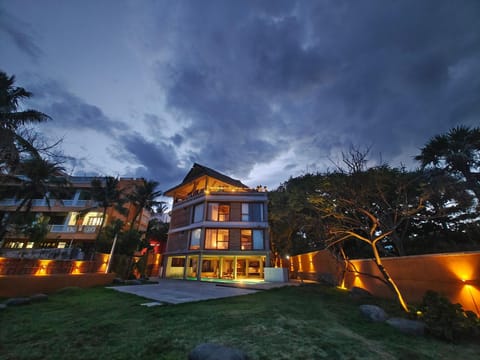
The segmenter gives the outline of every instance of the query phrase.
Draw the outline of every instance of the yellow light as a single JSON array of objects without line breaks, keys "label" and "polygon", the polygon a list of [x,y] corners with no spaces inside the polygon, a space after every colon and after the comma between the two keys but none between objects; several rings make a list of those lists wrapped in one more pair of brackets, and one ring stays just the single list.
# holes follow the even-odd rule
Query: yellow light
[{"label": "yellow light", "polygon": [[47,275],[47,270],[48,264],[52,261],[50,260],[42,260],[41,259],[39,268],[34,275],[37,276],[42,276]]}]

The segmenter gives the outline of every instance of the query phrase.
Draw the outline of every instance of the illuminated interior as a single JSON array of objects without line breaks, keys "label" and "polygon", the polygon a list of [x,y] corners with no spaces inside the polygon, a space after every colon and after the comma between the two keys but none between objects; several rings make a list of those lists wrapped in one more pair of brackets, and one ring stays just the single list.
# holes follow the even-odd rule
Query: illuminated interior
[{"label": "illuminated interior", "polygon": [[263,280],[264,276],[265,256],[203,256],[199,265],[199,255],[191,255],[187,256],[177,256],[169,257],[167,263],[166,278],[184,278],[184,272],[186,279],[196,279],[199,277],[203,280],[242,280],[249,279]]}]

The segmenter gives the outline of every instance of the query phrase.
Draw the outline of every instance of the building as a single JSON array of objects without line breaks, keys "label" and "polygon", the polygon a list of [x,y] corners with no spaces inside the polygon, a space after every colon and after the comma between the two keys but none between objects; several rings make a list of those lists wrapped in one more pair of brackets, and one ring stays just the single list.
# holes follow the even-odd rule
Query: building
[{"label": "building", "polygon": [[[52,198],[50,193],[49,198],[34,199],[28,216],[35,223],[44,222],[46,226],[46,235],[42,236],[41,241],[35,241],[22,229],[10,224],[3,240],[2,253],[7,256],[23,255],[42,249],[42,256],[48,256],[46,249],[65,249],[61,255],[71,256],[70,252],[75,248],[75,252],[93,252],[95,242],[102,223],[103,209],[92,197],[92,181],[95,177],[80,177],[63,175],[67,181],[60,198]],[[127,201],[123,206],[127,211],[123,214],[113,207],[109,207],[107,211],[104,226],[108,226],[113,220],[118,219],[124,221],[126,229],[132,227],[141,231],[146,231],[150,217],[150,212],[144,209],[135,220],[135,224],[131,224],[136,210],[135,205]],[[13,196],[0,199],[0,213],[6,218],[17,210],[22,200]],[[119,178],[118,189],[123,189],[125,194],[134,189],[135,185],[141,185],[145,179],[125,178]],[[21,181],[13,181],[3,186],[12,188],[11,193],[15,193],[15,186],[21,186]],[[104,184],[105,178],[97,178]]]},{"label": "building", "polygon": [[168,190],[164,194],[173,198],[173,204],[166,251],[164,255],[164,276],[168,278],[195,279],[228,279],[232,280],[251,279],[264,279],[264,267],[269,265],[269,240],[267,207],[268,199],[265,189],[251,189],[238,181],[207,167],[195,163],[192,168],[180,184]]}]

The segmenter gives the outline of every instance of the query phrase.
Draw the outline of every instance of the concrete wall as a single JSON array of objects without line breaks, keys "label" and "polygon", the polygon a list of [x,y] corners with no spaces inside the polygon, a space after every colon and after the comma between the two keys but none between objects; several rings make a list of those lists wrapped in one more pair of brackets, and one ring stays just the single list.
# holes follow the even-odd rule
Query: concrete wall
[{"label": "concrete wall", "polygon": [[[384,266],[395,281],[408,303],[419,303],[427,290],[433,290],[446,296],[454,303],[461,303],[465,309],[473,311],[480,315],[480,252],[423,255],[382,259]],[[331,274],[340,282],[342,278],[343,263],[337,263],[333,257],[328,251],[319,251],[291,257],[291,271],[306,279],[317,279],[323,274]],[[344,287],[349,288],[355,286],[363,288],[376,296],[392,298],[393,295],[386,285],[373,276],[383,277],[372,260],[366,259],[364,260],[352,260],[346,273]]]},{"label": "concrete wall", "polygon": [[37,293],[50,293],[65,287],[73,286],[80,287],[89,287],[110,284],[116,275],[113,273],[105,274],[108,258],[108,254],[97,254],[94,261],[61,260],[41,259],[0,258],[0,297],[28,296]]},{"label": "concrete wall", "polygon": [[101,254],[97,253],[94,261],[72,260],[35,259],[21,258],[12,258],[0,257],[0,276],[5,275],[33,275],[40,276],[58,274],[76,274],[105,272],[109,254]]},{"label": "concrete wall", "polygon": [[24,275],[0,276],[0,297],[12,297],[27,296],[39,293],[51,293],[66,287],[77,287],[86,288],[96,286],[103,286],[111,284],[115,276],[114,272],[109,274],[93,273],[87,274],[72,275],[66,274],[59,274],[46,276]]}]

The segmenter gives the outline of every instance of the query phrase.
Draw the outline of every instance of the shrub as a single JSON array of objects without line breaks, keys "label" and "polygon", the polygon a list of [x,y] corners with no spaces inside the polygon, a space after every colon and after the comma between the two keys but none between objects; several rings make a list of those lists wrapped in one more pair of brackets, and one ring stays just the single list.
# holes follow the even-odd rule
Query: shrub
[{"label": "shrub", "polygon": [[471,311],[465,311],[460,304],[453,304],[445,297],[433,291],[427,291],[423,299],[420,309],[422,316],[427,328],[427,332],[436,337],[451,342],[457,342],[461,340],[465,340],[480,337],[480,321],[475,313]]}]

